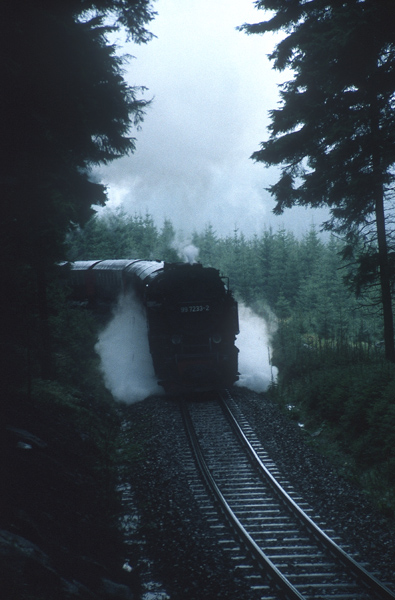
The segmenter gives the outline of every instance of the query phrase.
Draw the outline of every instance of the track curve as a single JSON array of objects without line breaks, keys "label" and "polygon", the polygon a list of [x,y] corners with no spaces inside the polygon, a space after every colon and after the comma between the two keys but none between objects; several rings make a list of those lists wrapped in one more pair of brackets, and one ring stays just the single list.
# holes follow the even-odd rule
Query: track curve
[{"label": "track curve", "polygon": [[300,600],[313,598],[343,600],[394,599],[395,595],[352,558],[335,540],[316,525],[307,506],[291,492],[291,486],[285,481],[279,482],[276,469],[228,393],[217,399],[206,402],[182,402],[183,417],[195,458],[206,484],[236,537],[249,552],[262,575],[283,597]]}]

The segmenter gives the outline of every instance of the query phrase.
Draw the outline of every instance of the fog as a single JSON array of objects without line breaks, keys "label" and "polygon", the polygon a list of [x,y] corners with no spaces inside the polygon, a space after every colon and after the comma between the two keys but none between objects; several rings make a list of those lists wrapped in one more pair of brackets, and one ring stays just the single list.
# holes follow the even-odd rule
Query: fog
[{"label": "fog", "polygon": [[132,213],[150,213],[160,226],[166,217],[171,220],[177,229],[189,234],[194,229],[200,231],[210,222],[219,235],[231,235],[236,227],[246,235],[258,234],[268,227],[290,229],[298,235],[309,229],[312,223],[318,226],[327,217],[327,211],[315,211],[297,207],[278,217],[272,214],[274,202],[266,188],[277,181],[279,173],[251,160],[250,156],[268,136],[269,111],[277,107],[279,100],[278,84],[291,78],[291,72],[275,73],[267,56],[280,38],[280,34],[250,35],[237,31],[236,27],[246,22],[257,22],[268,18],[263,11],[256,10],[251,0],[159,0],[154,4],[158,14],[150,28],[157,37],[146,45],[138,46],[118,40],[122,50],[134,56],[126,68],[125,76],[130,85],[148,87],[143,98],[152,99],[140,131],[131,132],[136,139],[136,152],[96,171],[97,177],[108,186],[109,207],[121,205]]}]

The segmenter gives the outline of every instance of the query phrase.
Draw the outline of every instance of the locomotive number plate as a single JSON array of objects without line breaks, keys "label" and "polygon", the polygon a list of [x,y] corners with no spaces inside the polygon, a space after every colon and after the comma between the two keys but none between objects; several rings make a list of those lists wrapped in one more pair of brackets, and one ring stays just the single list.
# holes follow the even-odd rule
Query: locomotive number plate
[{"label": "locomotive number plate", "polygon": [[194,305],[190,306],[182,306],[181,308],[181,312],[184,313],[201,312],[205,312],[210,310],[210,306],[208,305]]}]

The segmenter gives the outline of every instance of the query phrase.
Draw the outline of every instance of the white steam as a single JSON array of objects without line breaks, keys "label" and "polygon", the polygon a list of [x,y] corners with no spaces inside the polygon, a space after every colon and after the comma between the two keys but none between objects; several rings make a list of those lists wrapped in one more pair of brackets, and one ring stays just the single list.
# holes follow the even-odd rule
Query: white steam
[{"label": "white steam", "polygon": [[181,239],[177,239],[172,242],[172,246],[176,251],[181,260],[186,263],[192,264],[196,264],[200,252],[198,248],[191,242],[186,240],[181,235]]},{"label": "white steam", "polygon": [[[112,319],[99,336],[96,350],[100,356],[106,385],[116,399],[129,403],[140,401],[152,394],[164,394],[163,390],[157,383],[149,350],[146,319],[143,305],[132,295],[120,295]],[[239,304],[240,333],[235,344],[239,347],[239,366],[240,378],[237,384],[258,392],[265,391],[272,381],[276,379],[277,369],[270,365],[270,338],[266,321],[243,304]]]},{"label": "white steam", "polygon": [[154,393],[163,393],[156,380],[148,344],[147,327],[143,306],[131,294],[120,296],[112,319],[99,336],[99,340],[95,348],[101,359],[101,368],[104,374],[105,384],[116,399],[129,403],[137,402]]},{"label": "white steam", "polygon": [[266,321],[243,304],[239,304],[239,315],[240,333],[237,338],[236,344],[239,349],[239,366],[240,378],[237,384],[248,388],[257,392],[263,392],[269,387],[270,383],[276,379],[277,373],[277,369],[270,364],[270,355],[271,351],[270,338]]},{"label": "white steam", "polygon": [[197,260],[199,253],[199,249],[195,246],[192,244],[190,244],[182,248],[181,252],[184,262],[188,262],[189,264],[193,264],[197,262]]}]

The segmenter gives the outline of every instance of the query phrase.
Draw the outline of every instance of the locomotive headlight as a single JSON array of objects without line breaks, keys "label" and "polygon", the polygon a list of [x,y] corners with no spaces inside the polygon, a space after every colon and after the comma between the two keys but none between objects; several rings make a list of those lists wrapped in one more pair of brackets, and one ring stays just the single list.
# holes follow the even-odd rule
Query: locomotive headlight
[{"label": "locomotive headlight", "polygon": [[171,340],[174,345],[177,345],[181,343],[181,335],[177,334],[173,334]]},{"label": "locomotive headlight", "polygon": [[215,344],[219,344],[220,343],[222,339],[220,334],[218,333],[214,334],[213,333],[212,340]]}]

